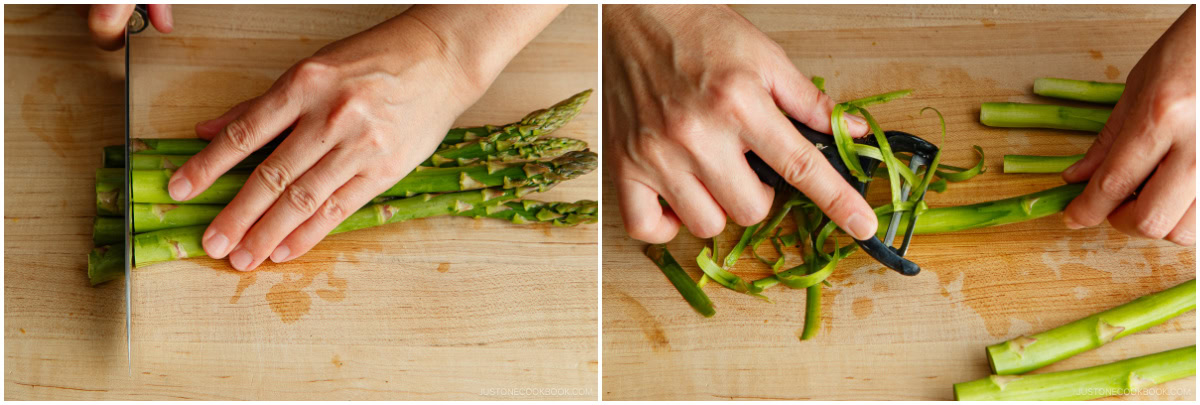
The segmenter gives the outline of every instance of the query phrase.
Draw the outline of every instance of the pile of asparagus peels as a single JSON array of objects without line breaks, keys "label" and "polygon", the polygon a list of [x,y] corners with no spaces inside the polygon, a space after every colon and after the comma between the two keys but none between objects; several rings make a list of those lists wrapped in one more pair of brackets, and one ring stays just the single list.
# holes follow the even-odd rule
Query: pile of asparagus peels
[{"label": "pile of asparagus peels", "polygon": [[[544,191],[560,183],[591,172],[597,167],[597,157],[581,139],[544,137],[574,119],[592,92],[588,89],[550,107],[532,112],[516,123],[451,129],[434,154],[407,176],[344,221],[331,233],[338,233],[420,218],[440,216],[486,217],[506,220],[515,224],[548,223],[561,227],[597,221],[598,209],[596,201],[545,202],[524,198],[530,193]],[[135,266],[205,255],[200,241],[206,227],[249,179],[250,172],[270,154],[279,141],[268,144],[219,178],[209,189],[185,203],[172,200],[166,188],[173,171],[208,144],[200,139],[135,139],[130,159],[134,241],[133,254]],[[93,286],[124,275],[124,145],[104,148],[104,167],[96,171],[96,215],[93,231],[94,248],[88,258],[88,275]]]}]

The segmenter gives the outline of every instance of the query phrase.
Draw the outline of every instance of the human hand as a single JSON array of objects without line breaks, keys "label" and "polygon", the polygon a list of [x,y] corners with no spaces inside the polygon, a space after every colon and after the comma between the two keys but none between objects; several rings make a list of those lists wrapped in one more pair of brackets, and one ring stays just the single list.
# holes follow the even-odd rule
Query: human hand
[{"label": "human hand", "polygon": [[[1115,228],[1127,234],[1154,239],[1166,239],[1181,245],[1195,244],[1196,181],[1195,52],[1195,5],[1189,8],[1147,52],[1129,73],[1125,89],[1105,126],[1083,159],[1063,172],[1063,178],[1069,182],[1079,182],[1091,179],[1083,192],[1065,208],[1064,220],[1070,229],[1099,225],[1106,217]],[[1144,188],[1136,191],[1144,181]]]},{"label": "human hand", "polygon": [[[120,49],[124,46],[124,34],[126,26],[134,11],[135,4],[108,4],[106,5],[91,5],[88,10],[88,25],[93,41],[101,48],[110,51]],[[171,5],[158,4],[154,5],[148,5],[147,10],[150,22],[159,32],[170,33],[173,29],[173,19],[171,11]]]},{"label": "human hand", "polygon": [[263,95],[239,104],[220,117],[196,125],[197,135],[213,142],[175,171],[167,187],[173,200],[185,201],[198,195],[234,165],[290,127],[294,129],[256,169],[232,201],[216,217],[201,238],[207,255],[219,259],[228,255],[232,267],[243,271],[252,270],[268,258],[279,264],[308,252],[346,217],[403,178],[434,151],[458,115],[479,98],[511,58],[559,12],[562,8],[501,6],[496,7],[417,6],[380,25],[329,45],[292,67]]},{"label": "human hand", "polygon": [[[740,225],[749,226],[766,218],[774,191],[759,180],[743,155],[751,149],[800,191],[812,199],[835,223],[858,239],[872,237],[878,224],[870,206],[837,173],[817,149],[797,131],[779,109],[816,130],[829,133],[833,102],[795,68],[780,47],[742,17],[725,6],[682,6],[675,5],[605,6],[604,11],[604,151],[616,185],[625,228],[631,237],[651,243],[665,243],[675,236],[681,222],[697,237],[711,237],[723,231],[727,215]],[[868,128],[861,118],[846,115],[852,136],[864,136]],[[656,197],[663,196],[671,208],[663,208]]]}]

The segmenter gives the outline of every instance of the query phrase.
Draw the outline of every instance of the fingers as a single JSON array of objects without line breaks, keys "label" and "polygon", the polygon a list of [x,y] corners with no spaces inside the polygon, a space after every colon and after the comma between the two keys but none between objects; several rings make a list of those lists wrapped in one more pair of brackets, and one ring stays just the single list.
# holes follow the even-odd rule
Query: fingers
[{"label": "fingers", "polygon": [[726,214],[714,199],[707,188],[693,175],[689,173],[683,173],[679,178],[667,179],[662,194],[665,199],[681,221],[693,235],[702,238],[710,238],[724,231]]},{"label": "fingers", "polygon": [[214,119],[197,123],[195,129],[199,138],[212,141],[230,122],[244,113],[255,99],[251,99],[239,103],[222,115]]},{"label": "fingers", "polygon": [[1147,128],[1143,125],[1129,125],[1114,141],[1108,154],[1092,176],[1083,193],[1072,201],[1065,210],[1064,221],[1069,228],[1076,229],[1098,225],[1116,208],[1129,197],[1150,174],[1166,152],[1168,145],[1164,142],[1157,142],[1154,137],[1146,135]]},{"label": "fingers", "polygon": [[151,4],[147,9],[150,21],[157,30],[162,33],[170,33],[173,29],[173,16],[171,11],[171,5],[167,4]]},{"label": "fingers", "polygon": [[621,213],[627,232],[632,238],[650,243],[666,243],[673,239],[677,233],[681,222],[675,214],[661,205],[658,200],[658,193],[644,184],[630,179],[617,179],[616,183]]},{"label": "fingers", "polygon": [[[1123,97],[1118,102],[1105,125],[1102,129],[1097,138],[1089,148],[1084,158],[1067,168],[1062,174],[1063,179],[1069,183],[1075,183],[1087,180],[1094,174],[1104,160],[1117,137],[1121,132],[1130,107],[1134,102],[1131,97]],[[1124,94],[1133,94],[1128,92]]]},{"label": "fingers", "polygon": [[[700,167],[696,175],[719,204],[722,209],[740,226],[750,226],[760,222],[767,217],[774,197],[774,190],[760,181],[743,156],[736,154],[732,156],[701,160],[697,162]],[[716,149],[721,151],[742,150],[741,145],[730,145]]]},{"label": "fingers", "polygon": [[787,181],[807,196],[840,227],[856,239],[862,240],[874,236],[878,225],[876,217],[868,204],[833,168],[816,148],[799,134],[785,117],[775,114],[767,113],[761,122],[762,131],[754,136],[748,136],[746,140],[754,151]]},{"label": "fingers", "polygon": [[1180,220],[1185,214],[1196,197],[1196,187],[1193,175],[1195,168],[1195,157],[1194,152],[1175,149],[1168,153],[1158,168],[1137,196],[1134,213],[1136,224],[1136,235],[1153,239],[1162,239],[1175,229]]},{"label": "fingers", "polygon": [[1195,200],[1191,205],[1175,228],[1167,235],[1166,239],[1182,246],[1191,246],[1195,244],[1196,207]]},{"label": "fingers", "polygon": [[[317,212],[318,208],[337,190],[356,175],[355,159],[349,158],[345,153],[335,150],[324,157],[310,170],[289,186],[283,194],[245,235],[237,247],[230,254],[230,263],[236,269],[242,271],[251,271],[269,257],[279,263],[291,258],[292,253],[289,246],[279,244],[286,237]],[[302,255],[306,250],[296,252]],[[367,200],[374,196],[369,194]]]},{"label": "fingers", "polygon": [[386,189],[389,185],[360,176],[355,176],[334,192],[320,207],[316,212],[293,231],[270,253],[270,258],[273,262],[282,263],[305,254],[342,222],[358,209],[364,206],[376,195]]},{"label": "fingers", "polygon": [[101,48],[110,51],[119,49],[124,46],[124,38],[125,28],[134,9],[135,5],[131,4],[120,4],[110,5],[94,5],[90,7],[88,17],[88,25],[93,41]]},{"label": "fingers", "polygon": [[[792,117],[813,129],[828,134],[832,134],[831,121],[832,109],[835,103],[826,94],[822,92],[805,76],[788,65],[785,71],[776,75],[770,90],[774,98],[775,103]],[[864,119],[847,113],[847,129],[852,137],[862,137],[868,133],[869,128]]]},{"label": "fingers", "polygon": [[[230,203],[221,211],[208,228],[202,238],[202,243],[208,256],[218,259],[232,252],[234,247],[242,243],[242,239],[250,229],[301,175],[309,171],[329,149],[318,143],[304,142],[303,139],[316,137],[297,137],[285,141],[253,171],[250,177]],[[309,194],[292,196],[317,200],[317,190],[297,190]],[[231,257],[231,262],[248,262],[244,254],[236,258]],[[310,203],[315,207],[323,199]]]},{"label": "fingers", "polygon": [[[168,190],[171,198],[177,201],[186,201],[206,190],[217,178],[293,124],[299,115],[300,102],[288,100],[283,91],[272,89],[265,95],[253,101],[241,115],[231,120],[207,147],[185,162],[173,175],[168,184]],[[280,190],[286,184],[280,184]]]}]

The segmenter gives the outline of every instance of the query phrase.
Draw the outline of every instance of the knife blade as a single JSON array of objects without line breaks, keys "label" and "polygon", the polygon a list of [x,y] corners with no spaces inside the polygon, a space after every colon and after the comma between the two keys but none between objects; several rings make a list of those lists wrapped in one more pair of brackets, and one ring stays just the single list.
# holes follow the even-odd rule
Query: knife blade
[{"label": "knife blade", "polygon": [[134,263],[133,251],[132,202],[131,171],[130,158],[132,153],[131,144],[131,96],[130,35],[141,32],[145,27],[148,20],[146,5],[137,5],[127,23],[124,35],[125,88],[124,97],[125,126],[124,130],[125,160],[125,212],[124,237],[125,241],[124,262],[125,284],[125,314],[127,357],[127,371],[132,377],[132,267]]}]

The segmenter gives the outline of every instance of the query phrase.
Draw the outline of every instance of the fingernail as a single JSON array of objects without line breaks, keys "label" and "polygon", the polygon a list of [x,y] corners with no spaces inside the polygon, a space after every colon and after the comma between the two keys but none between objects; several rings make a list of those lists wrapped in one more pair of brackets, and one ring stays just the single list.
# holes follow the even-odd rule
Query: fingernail
[{"label": "fingernail", "polygon": [[875,228],[867,218],[860,214],[856,213],[851,215],[847,222],[847,230],[856,240],[866,240],[874,235]]},{"label": "fingernail", "polygon": [[225,256],[229,243],[228,238],[222,234],[213,232],[215,233],[204,240],[203,243],[206,253],[208,253],[211,258],[218,259]]},{"label": "fingernail", "polygon": [[1067,228],[1074,230],[1080,229],[1084,228],[1084,226],[1078,223],[1071,218],[1066,216],[1064,216],[1064,222]]},{"label": "fingernail", "polygon": [[1067,178],[1073,177],[1073,176],[1079,165],[1078,161],[1077,163],[1073,164],[1066,169],[1062,172],[1063,177],[1069,177]]},{"label": "fingernail", "polygon": [[196,128],[198,132],[215,132],[215,128],[211,128],[212,124],[217,120],[215,118],[210,120],[203,121],[196,124]]},{"label": "fingernail", "polygon": [[844,114],[848,121],[848,124],[852,133],[858,134],[859,133],[865,133],[869,131],[869,126],[863,118],[850,114]]},{"label": "fingernail", "polygon": [[247,271],[253,259],[252,255],[244,249],[240,249],[230,255],[230,264],[236,269],[240,271]]},{"label": "fingernail", "polygon": [[170,5],[166,5],[164,8],[165,13],[164,17],[164,21],[166,26],[165,29],[170,32],[173,28],[173,14]]},{"label": "fingernail", "polygon": [[286,262],[290,254],[290,249],[285,245],[279,245],[273,252],[270,257],[271,261],[275,263],[281,263]]},{"label": "fingernail", "polygon": [[180,177],[176,177],[169,182],[168,189],[170,197],[176,201],[183,201],[188,197],[192,190],[192,185],[186,178]]}]

